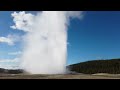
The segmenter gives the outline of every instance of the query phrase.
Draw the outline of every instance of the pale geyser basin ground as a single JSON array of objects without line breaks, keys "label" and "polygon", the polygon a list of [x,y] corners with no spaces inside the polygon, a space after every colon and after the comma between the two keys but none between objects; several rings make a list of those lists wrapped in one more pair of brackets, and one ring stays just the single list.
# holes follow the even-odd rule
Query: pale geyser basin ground
[{"label": "pale geyser basin ground", "polygon": [[0,74],[0,79],[120,79],[120,74],[111,74],[101,73],[103,74],[99,73],[97,74],[52,74],[54,75],[50,74],[52,75],[44,74],[30,74],[32,75],[24,74]]}]

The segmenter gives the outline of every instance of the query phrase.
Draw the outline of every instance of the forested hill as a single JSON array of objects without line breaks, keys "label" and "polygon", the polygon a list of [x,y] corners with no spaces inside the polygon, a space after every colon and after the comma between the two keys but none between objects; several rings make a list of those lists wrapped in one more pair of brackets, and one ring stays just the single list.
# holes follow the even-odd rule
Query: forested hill
[{"label": "forested hill", "polygon": [[74,71],[80,73],[88,74],[103,73],[118,74],[120,74],[120,59],[111,59],[109,60],[95,60],[84,62],[71,65],[68,66],[67,68],[68,68],[72,71]]}]

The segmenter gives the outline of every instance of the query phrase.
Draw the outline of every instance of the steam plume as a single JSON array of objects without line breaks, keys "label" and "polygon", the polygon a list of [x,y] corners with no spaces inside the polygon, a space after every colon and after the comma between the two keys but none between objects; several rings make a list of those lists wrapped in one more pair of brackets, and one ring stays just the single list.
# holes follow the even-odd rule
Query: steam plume
[{"label": "steam plume", "polygon": [[16,12],[12,13],[13,20],[15,24],[16,25],[11,26],[11,28],[25,31],[26,33],[26,35],[24,37],[24,42],[23,40],[24,46],[24,48],[23,53],[21,58],[22,62],[21,66],[24,69],[28,72],[32,74],[61,74],[66,72],[66,68],[67,52],[67,26],[68,28],[70,18],[81,18],[82,12],[78,11],[42,11],[44,12],[40,12],[36,15],[34,15],[30,13],[21,12],[17,13]]}]

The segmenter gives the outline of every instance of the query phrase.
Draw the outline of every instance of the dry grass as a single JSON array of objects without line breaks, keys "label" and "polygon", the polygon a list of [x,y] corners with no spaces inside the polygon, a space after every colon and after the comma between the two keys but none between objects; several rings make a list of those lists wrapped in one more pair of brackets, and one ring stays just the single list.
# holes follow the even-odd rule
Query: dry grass
[{"label": "dry grass", "polygon": [[0,79],[120,79],[120,75],[118,74],[105,74],[101,73],[100,75],[100,73],[98,74],[88,75],[84,74],[70,75],[72,74],[60,75],[39,75],[41,74],[31,75],[17,74],[0,74]]}]

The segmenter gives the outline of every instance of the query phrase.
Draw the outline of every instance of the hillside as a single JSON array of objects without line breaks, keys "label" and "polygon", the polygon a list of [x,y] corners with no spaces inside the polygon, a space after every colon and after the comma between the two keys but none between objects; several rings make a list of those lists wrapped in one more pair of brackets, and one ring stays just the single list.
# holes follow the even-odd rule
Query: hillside
[{"label": "hillside", "polygon": [[0,68],[0,74],[18,74],[23,73],[23,70],[19,69],[14,70],[10,69],[8,69]]},{"label": "hillside", "polygon": [[120,59],[111,59],[109,60],[95,60],[84,62],[71,65],[68,66],[67,68],[68,68],[72,71],[74,71],[80,73],[88,74],[103,73],[116,74],[120,74]]}]

